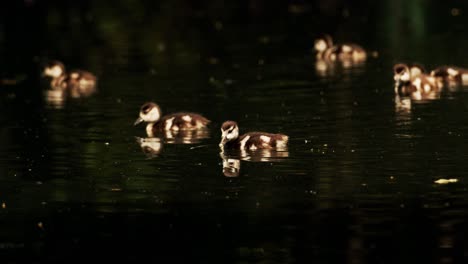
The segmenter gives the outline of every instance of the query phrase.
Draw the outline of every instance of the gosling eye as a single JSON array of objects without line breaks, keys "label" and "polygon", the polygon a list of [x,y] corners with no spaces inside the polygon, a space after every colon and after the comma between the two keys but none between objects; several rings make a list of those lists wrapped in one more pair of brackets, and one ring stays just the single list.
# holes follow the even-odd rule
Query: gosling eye
[{"label": "gosling eye", "polygon": [[399,67],[396,69],[396,73],[400,74],[404,71],[404,67]]}]

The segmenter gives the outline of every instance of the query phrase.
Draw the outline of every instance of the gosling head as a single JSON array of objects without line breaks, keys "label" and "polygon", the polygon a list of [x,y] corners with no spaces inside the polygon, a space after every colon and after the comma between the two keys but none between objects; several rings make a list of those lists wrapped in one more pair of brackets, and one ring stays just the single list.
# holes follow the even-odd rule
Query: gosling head
[{"label": "gosling head", "polygon": [[160,119],[161,115],[161,111],[158,105],[152,102],[147,102],[149,103],[146,103],[141,106],[139,116],[134,123],[134,125],[136,125],[142,122],[154,123],[156,122]]},{"label": "gosling head", "polygon": [[227,121],[222,124],[221,129],[222,134],[221,137],[220,147],[224,146],[227,143],[231,141],[236,140],[239,136],[239,129],[237,123],[234,121]]},{"label": "gosling head", "polygon": [[410,81],[414,78],[417,77],[425,72],[425,70],[422,65],[417,64],[413,64],[409,65],[401,63],[398,63],[400,64],[396,64],[393,68],[394,74],[394,79],[397,84],[406,83]]},{"label": "gosling head", "polygon": [[49,76],[47,77],[57,78],[65,74],[65,67],[63,63],[59,61],[49,61],[44,68],[43,72],[43,76]]},{"label": "gosling head", "polygon": [[329,48],[331,48],[333,45],[332,37],[326,34],[316,39],[315,42],[314,47],[317,52],[323,52]]},{"label": "gosling head", "polygon": [[394,65],[393,69],[394,75],[394,79],[397,84],[408,82],[410,81],[411,75],[408,65],[400,63],[395,65]]}]

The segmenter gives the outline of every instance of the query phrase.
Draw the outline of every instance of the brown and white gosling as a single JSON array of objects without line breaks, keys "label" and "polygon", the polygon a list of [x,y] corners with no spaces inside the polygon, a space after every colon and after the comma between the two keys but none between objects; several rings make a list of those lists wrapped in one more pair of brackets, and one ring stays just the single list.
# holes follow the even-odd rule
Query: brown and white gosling
[{"label": "brown and white gosling", "polygon": [[393,69],[395,85],[400,86],[405,85],[410,83],[412,79],[426,72],[422,65],[415,63],[411,64],[399,63],[398,63],[394,65]]},{"label": "brown and white gosling", "polygon": [[399,93],[406,94],[410,91],[414,90],[411,83],[415,78],[425,73],[425,69],[422,65],[415,63],[410,64],[402,63],[398,63],[394,65],[393,69],[395,85],[395,93],[397,94]]},{"label": "brown and white gosling", "polygon": [[409,64],[399,63],[393,66],[395,86],[395,92],[397,95],[408,96],[412,99],[416,100],[435,99],[439,97],[440,93],[440,87],[433,76],[425,74],[425,69],[421,65],[417,64]]},{"label": "brown and white gosling", "polygon": [[326,34],[315,40],[314,47],[317,53],[316,57],[318,60],[333,61],[351,62],[356,63],[364,62],[367,57],[367,53],[362,47],[358,45],[353,43],[333,44],[333,41],[330,35]]},{"label": "brown and white gosling", "polygon": [[433,76],[442,87],[442,85],[455,86],[461,85],[465,86],[468,85],[468,69],[452,66],[441,66],[431,71],[431,76]]},{"label": "brown and white gosling", "polygon": [[97,79],[95,75],[88,71],[77,69],[66,72],[65,67],[63,63],[55,60],[47,63],[43,71],[43,75],[52,78],[50,85],[52,89],[64,90],[72,97],[76,98],[81,97],[85,97],[93,94],[96,90]]},{"label": "brown and white gosling", "polygon": [[276,134],[261,132],[250,132],[239,136],[239,127],[235,121],[227,121],[222,124],[221,129],[222,134],[221,137],[221,141],[219,145],[222,148],[234,148],[242,150],[272,149],[281,149],[286,148],[288,141],[288,136],[281,134]]},{"label": "brown and white gosling", "polygon": [[211,121],[201,115],[196,113],[184,112],[180,112],[166,115],[162,116],[160,108],[158,105],[152,102],[147,102],[141,106],[139,116],[134,123],[134,126],[142,122],[147,122],[146,130],[148,137],[153,137],[157,132],[164,131],[173,131],[186,130],[201,129],[206,128]]}]

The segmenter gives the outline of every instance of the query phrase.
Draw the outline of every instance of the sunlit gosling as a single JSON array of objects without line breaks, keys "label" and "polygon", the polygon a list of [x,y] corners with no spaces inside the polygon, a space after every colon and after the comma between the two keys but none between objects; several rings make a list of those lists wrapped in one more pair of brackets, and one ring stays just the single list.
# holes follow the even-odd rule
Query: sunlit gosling
[{"label": "sunlit gosling", "polygon": [[44,67],[43,75],[52,79],[50,85],[52,89],[59,89],[66,90],[70,96],[75,98],[88,96],[94,93],[96,90],[97,79],[95,75],[90,72],[83,70],[77,69],[66,72],[65,67],[63,63],[59,61],[51,61]]},{"label": "sunlit gosling", "polygon": [[276,134],[261,132],[250,132],[239,136],[239,127],[235,121],[227,121],[222,124],[221,130],[222,134],[221,137],[221,141],[219,145],[222,149],[227,148],[234,148],[242,150],[272,149],[282,149],[286,148],[288,141],[288,136],[281,134]]},{"label": "sunlit gosling", "polygon": [[64,89],[66,88],[66,81],[65,83],[66,76],[65,67],[63,63],[59,61],[49,61],[45,66],[42,75],[51,79],[50,86],[55,89],[59,88]]},{"label": "sunlit gosling", "polygon": [[146,131],[148,136],[152,137],[159,131],[173,131],[186,130],[201,129],[206,128],[211,121],[201,115],[196,113],[182,112],[175,113],[162,116],[160,108],[158,105],[152,102],[147,102],[141,106],[139,116],[133,125],[137,125],[142,122],[147,122]]},{"label": "sunlit gosling", "polygon": [[317,53],[316,55],[317,59],[322,60],[324,60],[326,51],[332,48],[333,46],[333,41],[330,35],[326,34],[324,34],[315,40],[314,44],[314,48]]},{"label": "sunlit gosling", "polygon": [[394,75],[395,87],[396,89],[400,87],[405,85],[409,85],[413,79],[426,72],[423,66],[419,64],[415,63],[411,64],[399,63],[394,65],[393,70]]},{"label": "sunlit gosling", "polygon": [[424,74],[420,74],[420,75],[412,79],[408,85],[401,86],[396,93],[404,96],[408,96],[414,100],[425,100],[436,99],[440,97],[441,90],[434,77]]},{"label": "sunlit gosling", "polygon": [[[314,47],[317,53],[316,57],[318,60],[333,61],[339,61],[353,63],[358,63],[363,62],[367,59],[367,54],[365,50],[360,46],[353,43],[333,44],[332,37],[326,34],[315,40]],[[344,66],[349,65],[345,64]]]},{"label": "sunlit gosling", "polygon": [[453,86],[461,85],[465,86],[468,85],[468,69],[452,66],[441,66],[431,71],[431,76],[435,77],[440,86],[444,85]]}]

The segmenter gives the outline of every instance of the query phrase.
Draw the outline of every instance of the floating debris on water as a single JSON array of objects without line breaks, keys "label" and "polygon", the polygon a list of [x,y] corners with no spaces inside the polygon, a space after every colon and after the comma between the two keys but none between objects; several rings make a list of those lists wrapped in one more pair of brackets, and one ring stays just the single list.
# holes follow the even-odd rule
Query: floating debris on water
[{"label": "floating debris on water", "polygon": [[451,179],[439,179],[435,181],[434,182],[434,183],[439,184],[443,184],[454,183],[458,182],[458,179],[453,178]]}]

